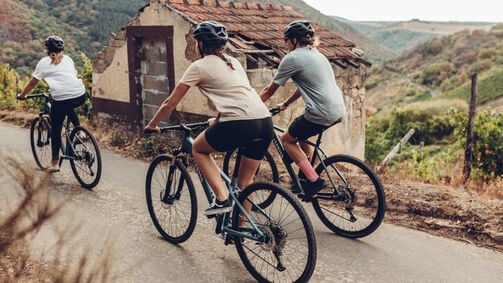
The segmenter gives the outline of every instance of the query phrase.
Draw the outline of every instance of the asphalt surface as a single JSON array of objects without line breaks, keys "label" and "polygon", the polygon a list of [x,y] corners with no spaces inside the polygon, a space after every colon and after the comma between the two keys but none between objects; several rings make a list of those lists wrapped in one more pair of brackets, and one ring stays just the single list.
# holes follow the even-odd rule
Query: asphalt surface
[{"label": "asphalt surface", "polygon": [[[72,261],[85,251],[97,264],[109,246],[112,252],[112,277],[121,282],[254,282],[240,260],[233,245],[225,246],[221,238],[214,234],[214,222],[207,219],[199,213],[198,224],[192,237],[186,243],[175,245],[163,241],[151,223],[146,206],[144,191],[147,163],[124,157],[106,150],[101,150],[104,167],[101,182],[94,190],[90,191],[81,188],[73,176],[68,163],[63,164],[62,172],[52,175],[49,183],[50,199],[56,202],[65,201],[64,209],[56,218],[43,228],[30,242],[32,253],[42,260],[49,258],[56,250],[55,245],[62,231],[73,234],[62,252],[69,255],[60,259]],[[318,262],[311,282],[503,282],[503,254],[495,251],[405,228],[383,223],[379,229],[370,236],[357,240],[346,239],[332,234],[317,218],[312,208],[306,206],[316,233],[318,248]],[[28,130],[0,123],[0,155],[15,154],[21,159],[23,166],[34,169],[34,174],[39,174],[31,153]],[[16,188],[8,181],[2,180],[0,192],[0,216],[15,204]],[[199,212],[206,208],[205,200],[199,187]]]}]

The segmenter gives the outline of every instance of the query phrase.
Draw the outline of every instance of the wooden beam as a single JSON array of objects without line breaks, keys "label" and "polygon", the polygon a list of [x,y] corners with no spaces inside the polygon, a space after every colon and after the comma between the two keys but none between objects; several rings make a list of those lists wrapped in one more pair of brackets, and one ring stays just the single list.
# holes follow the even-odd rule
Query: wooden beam
[{"label": "wooden beam", "polygon": [[409,139],[411,138],[415,131],[415,129],[410,129],[406,135],[402,138],[388,154],[382,162],[377,171],[381,173],[389,162],[396,156],[396,154],[400,152],[402,148]]}]

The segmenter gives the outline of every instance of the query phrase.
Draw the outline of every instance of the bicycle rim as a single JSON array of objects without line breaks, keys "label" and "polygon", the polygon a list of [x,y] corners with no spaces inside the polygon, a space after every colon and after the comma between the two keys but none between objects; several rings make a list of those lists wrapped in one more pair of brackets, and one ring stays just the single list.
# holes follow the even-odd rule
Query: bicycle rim
[{"label": "bicycle rim", "polygon": [[[309,280],[314,271],[317,255],[315,238],[312,226],[304,209],[294,195],[284,190],[276,184],[267,182],[257,182],[244,189],[239,198],[240,204],[250,199],[254,202],[262,202],[266,199],[261,199],[262,191],[269,191],[274,192],[276,196],[271,204],[266,208],[253,210],[249,213],[252,220],[266,236],[267,240],[261,243],[246,239],[235,239],[236,248],[240,257],[247,269],[255,279],[261,282],[304,282]],[[234,229],[241,230],[251,227],[248,221],[243,219],[239,211],[235,208],[233,216]]]},{"label": "bicycle rim", "polygon": [[70,160],[72,170],[77,180],[81,186],[87,189],[93,188],[98,184],[101,177],[102,165],[100,150],[94,137],[89,130],[83,127],[79,126],[73,129],[70,136],[70,140],[75,150],[74,155],[77,159],[75,160]]},{"label": "bicycle rim", "polygon": [[[148,210],[154,225],[163,238],[172,243],[180,243],[186,241],[192,234],[195,228],[197,217],[197,200],[193,184],[189,174],[184,165],[180,162],[174,161],[172,157],[168,155],[162,155],[153,160],[147,172],[146,187],[146,198]],[[172,168],[171,173],[171,182],[169,182],[170,176],[170,168]]]},{"label": "bicycle rim", "polygon": [[325,179],[325,187],[313,201],[313,206],[318,216],[325,226],[337,234],[350,238],[357,238],[369,235],[376,230],[381,223],[385,212],[385,200],[383,188],[379,180],[373,171],[361,161],[351,156],[339,155],[328,157],[324,162],[326,170],[321,163],[317,167],[317,171],[321,178]]},{"label": "bicycle rim", "polygon": [[36,163],[39,168],[43,170],[47,169],[51,165],[52,157],[52,152],[50,140],[50,134],[51,130],[48,121],[44,118],[40,119],[38,118],[33,120],[30,128],[30,142],[33,155]]}]

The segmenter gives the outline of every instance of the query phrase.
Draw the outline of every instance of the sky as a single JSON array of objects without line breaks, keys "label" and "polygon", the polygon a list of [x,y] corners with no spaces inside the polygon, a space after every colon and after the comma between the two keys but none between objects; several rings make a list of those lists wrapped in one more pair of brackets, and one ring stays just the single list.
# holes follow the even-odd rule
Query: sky
[{"label": "sky", "polygon": [[342,17],[354,21],[406,21],[416,18],[421,20],[436,21],[473,21],[496,22],[503,22],[503,1],[499,0],[472,0],[474,1],[463,0],[389,0],[302,0],[311,6],[320,11],[324,14]]}]

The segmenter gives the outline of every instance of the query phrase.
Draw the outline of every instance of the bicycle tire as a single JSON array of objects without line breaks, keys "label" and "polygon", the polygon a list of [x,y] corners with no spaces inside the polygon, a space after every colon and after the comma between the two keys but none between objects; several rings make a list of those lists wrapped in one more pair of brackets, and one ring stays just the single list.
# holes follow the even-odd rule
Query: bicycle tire
[{"label": "bicycle tire", "polygon": [[[37,118],[32,121],[30,128],[30,142],[33,155],[36,163],[39,168],[43,170],[47,169],[51,165],[52,159],[52,153],[50,137],[51,135],[51,129],[50,124],[47,117],[43,117],[41,118]],[[42,131],[47,132],[45,136],[40,137],[41,132],[38,131]]]},{"label": "bicycle tire", "polygon": [[[263,159],[262,164],[265,163],[269,165],[265,167],[266,169],[261,171],[262,166],[260,164],[257,170],[256,176],[263,177],[263,179],[255,179],[254,182],[262,181],[271,182],[279,184],[279,174],[277,166],[273,156],[268,150]],[[228,176],[232,175],[236,164],[234,162],[234,166],[232,166],[232,172],[230,172],[231,162],[233,160],[235,161],[237,153],[236,154],[236,149],[227,152],[224,158],[223,166],[223,172]],[[275,196],[272,192],[260,205],[261,208],[265,208],[273,202]],[[260,172],[271,172],[271,174],[266,174]]]},{"label": "bicycle tire", "polygon": [[[157,156],[149,166],[146,179],[146,187],[145,187],[147,207],[151,218],[156,229],[166,241],[177,244],[188,240],[194,231],[197,219],[197,198],[193,182],[184,164],[178,159],[166,154]],[[170,221],[169,227],[165,227],[158,216],[162,212],[171,213],[172,208],[176,209],[175,204],[182,206],[180,199],[176,200],[171,204],[161,199],[165,196],[165,191],[168,180],[168,173],[162,175],[164,168],[159,168],[165,165],[172,165],[176,166],[174,171],[173,186],[181,186],[182,191],[187,187],[190,209],[189,220],[184,222],[176,220]],[[175,233],[169,230],[175,225],[186,223],[188,225],[179,233]],[[152,181],[156,176],[156,169],[160,170],[161,175],[166,179]],[[162,210],[156,212],[156,207],[155,199],[159,200]],[[162,187],[158,189],[152,188],[156,185],[160,185]],[[179,216],[178,211],[176,211],[176,216]],[[170,214],[169,220],[173,219]],[[168,219],[167,216],[162,219]],[[156,191],[160,191],[158,195]],[[153,194],[155,190],[155,196]],[[182,193],[181,191],[180,198]]]},{"label": "bicycle tire", "polygon": [[[325,226],[335,233],[344,237],[351,238],[360,238],[371,234],[379,227],[384,217],[385,211],[385,195],[381,182],[377,176],[365,163],[354,157],[346,155],[333,155],[324,160],[325,167],[331,172],[326,171],[321,163],[317,166],[316,171],[325,181],[325,187],[318,195],[329,196],[324,199],[321,197],[315,197],[312,202],[315,211],[318,216]],[[326,188],[331,184],[326,175],[332,176],[332,180],[339,186],[343,184],[333,168],[336,168],[349,184],[346,196],[341,196],[341,194],[334,194],[334,189]],[[344,209],[337,207],[344,205]],[[354,214],[358,213],[358,219]],[[356,184],[359,187],[352,187]],[[335,199],[328,199],[332,196]],[[351,218],[352,213],[355,219]],[[344,218],[349,216],[349,220]],[[362,223],[360,226],[355,225]],[[347,204],[351,201],[351,205]]]},{"label": "bicycle tire", "polygon": [[[264,234],[269,235],[268,240],[263,243],[256,242],[248,239],[235,238],[234,242],[238,253],[243,263],[252,276],[260,282],[307,282],[311,277],[315,269],[317,253],[314,230],[305,210],[296,197],[290,192],[283,189],[277,184],[269,182],[255,182],[242,191],[238,197],[238,201],[242,204],[247,200],[250,195],[257,195],[260,190],[269,190],[275,193],[274,202],[262,211],[257,209],[250,212],[250,216]],[[234,229],[240,231],[240,210],[235,208],[232,217]],[[275,249],[280,249],[281,261],[274,255]],[[291,248],[299,240],[304,242],[297,248]],[[285,259],[290,254],[295,257]],[[267,268],[264,273],[264,262]],[[290,274],[291,271],[299,274]],[[274,221],[267,220],[271,217]],[[280,265],[284,269],[280,271]],[[265,260],[269,258],[272,262]],[[302,255],[306,257],[301,259]],[[253,261],[257,262],[256,266]]]},{"label": "bicycle tire", "polygon": [[[82,126],[77,126],[72,131],[70,135],[70,140],[72,143],[75,150],[74,154],[80,156],[81,160],[76,160],[70,159],[71,168],[74,175],[81,186],[87,189],[92,189],[99,183],[102,171],[102,164],[101,155],[97,141],[89,130]],[[90,167],[96,164],[96,168],[94,170]],[[80,136],[83,136],[85,140],[81,140]],[[76,135],[81,132],[78,137],[76,140]],[[90,152],[90,146],[94,149]],[[87,178],[84,174],[89,176],[92,178]]]}]

